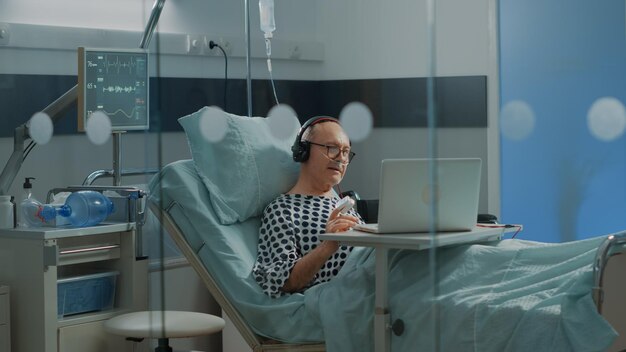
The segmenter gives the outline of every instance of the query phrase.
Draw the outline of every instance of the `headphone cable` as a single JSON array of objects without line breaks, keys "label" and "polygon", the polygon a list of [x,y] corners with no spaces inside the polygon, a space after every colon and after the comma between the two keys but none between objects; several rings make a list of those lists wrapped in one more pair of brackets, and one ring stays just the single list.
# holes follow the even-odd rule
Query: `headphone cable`
[{"label": "headphone cable", "polygon": [[338,192],[338,197],[341,198],[343,198],[342,192],[341,191],[340,186],[338,183],[336,186],[338,191],[337,194]]}]

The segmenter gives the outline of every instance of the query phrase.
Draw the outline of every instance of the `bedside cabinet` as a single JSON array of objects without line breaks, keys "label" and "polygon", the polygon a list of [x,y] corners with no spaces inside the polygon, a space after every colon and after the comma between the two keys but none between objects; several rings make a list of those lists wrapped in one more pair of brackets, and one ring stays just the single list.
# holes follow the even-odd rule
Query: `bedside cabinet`
[{"label": "bedside cabinet", "polygon": [[[135,257],[135,223],[115,223],[83,228],[48,228],[0,229],[0,283],[7,285],[11,291],[11,348],[13,352],[130,352],[133,346],[122,337],[109,334],[104,330],[104,322],[114,316],[147,309],[147,259]],[[0,352],[6,351],[2,347],[4,330],[0,314]],[[3,306],[0,300],[0,312]]]}]

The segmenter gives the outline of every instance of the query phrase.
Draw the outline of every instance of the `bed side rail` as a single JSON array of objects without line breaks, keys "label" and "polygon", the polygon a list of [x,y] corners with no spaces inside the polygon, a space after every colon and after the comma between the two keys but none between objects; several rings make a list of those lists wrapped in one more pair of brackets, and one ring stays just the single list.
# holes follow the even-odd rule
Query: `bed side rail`
[{"label": "bed side rail", "polygon": [[158,218],[161,224],[168,232],[176,244],[205,284],[211,294],[223,310],[229,316],[236,328],[254,352],[277,351],[286,352],[291,351],[306,352],[321,352],[325,351],[325,344],[293,344],[270,340],[271,341],[262,341],[260,336],[254,333],[237,310],[226,297],[211,274],[207,271],[199,257],[186,241],[182,232],[168,212],[175,206],[181,207],[182,206],[173,200],[163,211],[154,201],[148,200],[148,205],[150,209]]},{"label": "bed side rail", "polygon": [[593,280],[592,296],[593,298],[599,313],[602,313],[602,306],[604,299],[604,292],[603,285],[604,273],[610,257],[621,252],[626,251],[624,247],[626,243],[626,231],[622,231],[617,233],[609,235],[606,238],[597,249],[593,264]]}]

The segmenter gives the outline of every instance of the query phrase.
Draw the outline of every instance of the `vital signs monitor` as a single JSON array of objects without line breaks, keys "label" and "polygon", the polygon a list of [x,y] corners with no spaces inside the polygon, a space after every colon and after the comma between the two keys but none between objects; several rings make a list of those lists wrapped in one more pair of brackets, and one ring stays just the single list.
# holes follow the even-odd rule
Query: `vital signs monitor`
[{"label": "vital signs monitor", "polygon": [[79,47],[78,54],[78,131],[84,131],[87,121],[93,112],[100,111],[106,114],[110,119],[113,131],[140,130],[147,130],[149,126],[149,87],[148,54],[145,50],[109,49],[95,49]]}]

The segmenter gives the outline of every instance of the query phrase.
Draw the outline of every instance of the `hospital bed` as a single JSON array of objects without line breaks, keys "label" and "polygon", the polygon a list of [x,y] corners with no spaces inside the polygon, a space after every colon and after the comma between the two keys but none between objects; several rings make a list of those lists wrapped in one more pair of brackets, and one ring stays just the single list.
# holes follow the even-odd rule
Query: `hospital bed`
[{"label": "hospital bed", "polygon": [[[335,326],[333,321],[343,319],[340,312],[317,312],[316,299],[321,300],[341,291],[333,290],[334,283],[343,279],[313,287],[304,294],[294,294],[272,299],[264,294],[251,275],[251,269],[256,258],[257,234],[260,222],[258,209],[250,211],[250,203],[262,203],[277,194],[275,189],[270,197],[265,190],[270,187],[263,178],[276,179],[271,175],[263,175],[267,170],[245,170],[238,175],[222,166],[235,160],[232,152],[223,150],[212,151],[202,150],[207,143],[191,135],[194,126],[182,121],[188,136],[194,160],[181,160],[165,166],[151,182],[149,206],[206,285],[211,293],[254,351],[312,351],[337,350],[337,337],[329,344],[334,329],[347,335],[358,335],[368,345],[370,336],[364,335],[362,331],[345,330],[345,326]],[[601,310],[614,327],[620,327],[620,339],[625,333],[621,300],[625,293],[605,292],[604,287],[616,287],[605,270],[610,256],[620,252],[625,236],[623,232],[614,235],[589,241],[580,241],[587,247],[591,242],[595,247],[582,259],[589,263],[593,262],[593,285],[589,284],[588,294],[592,287],[594,300],[589,300],[592,310]],[[226,136],[220,145],[209,148],[222,148],[235,140],[244,140],[242,149],[255,154],[262,153],[255,144],[253,134],[260,134],[260,139],[266,138],[257,125],[237,130],[241,122],[229,120],[230,127],[236,130],[232,136]],[[262,164],[258,158],[238,155],[237,160],[242,160],[241,168]],[[261,190],[244,187],[246,180],[238,177],[247,177],[255,172],[258,177],[250,185],[264,185]],[[409,330],[403,336],[392,338],[392,346],[401,346],[403,337],[416,335]],[[580,316],[583,322],[590,320],[599,324],[609,326],[602,318]],[[210,165],[217,170],[206,171],[201,164],[208,154],[211,160]],[[263,159],[263,167],[271,169],[284,161],[280,158],[278,164],[272,164],[272,160]],[[611,350],[619,350],[626,346],[618,337]],[[242,185],[243,191],[232,185],[226,188],[219,178],[226,178],[224,182]],[[369,303],[355,306],[367,316]],[[567,319],[551,315],[549,319]],[[286,146],[279,146],[278,150],[288,150]],[[550,250],[549,245],[538,250]],[[368,326],[367,318],[363,326]],[[275,148],[269,148],[272,154]],[[618,279],[621,273],[617,270]]]},{"label": "hospital bed", "polygon": [[[202,225],[193,220],[197,214],[210,211],[208,206],[188,201],[195,198],[193,192],[203,192],[201,182],[191,160],[176,162],[165,167],[159,176],[158,190],[152,187],[153,196],[148,200],[151,211],[156,214],[164,228],[170,235],[223,310],[232,320],[234,324],[253,351],[324,351],[323,334],[314,332],[313,337],[320,336],[320,341],[311,341],[308,336],[289,336],[281,335],[282,331],[273,331],[277,335],[266,337],[258,333],[264,330],[264,321],[273,320],[283,321],[286,325],[299,324],[296,311],[290,311],[288,305],[295,304],[298,299],[290,301],[282,300],[278,302],[264,295],[249,274],[251,266],[255,259],[256,233],[256,222],[253,218],[250,224],[221,225],[209,215]],[[624,241],[624,233],[609,236],[598,249],[594,267],[595,286],[594,295],[598,309],[607,312],[613,312],[621,306],[619,300],[615,300],[617,294],[607,293],[607,303],[609,297],[617,307],[603,306],[604,289],[606,278],[605,271],[609,256],[613,255]],[[197,188],[189,183],[190,178],[195,179]],[[280,313],[273,314],[274,306]],[[311,327],[301,326],[304,330]]]}]

